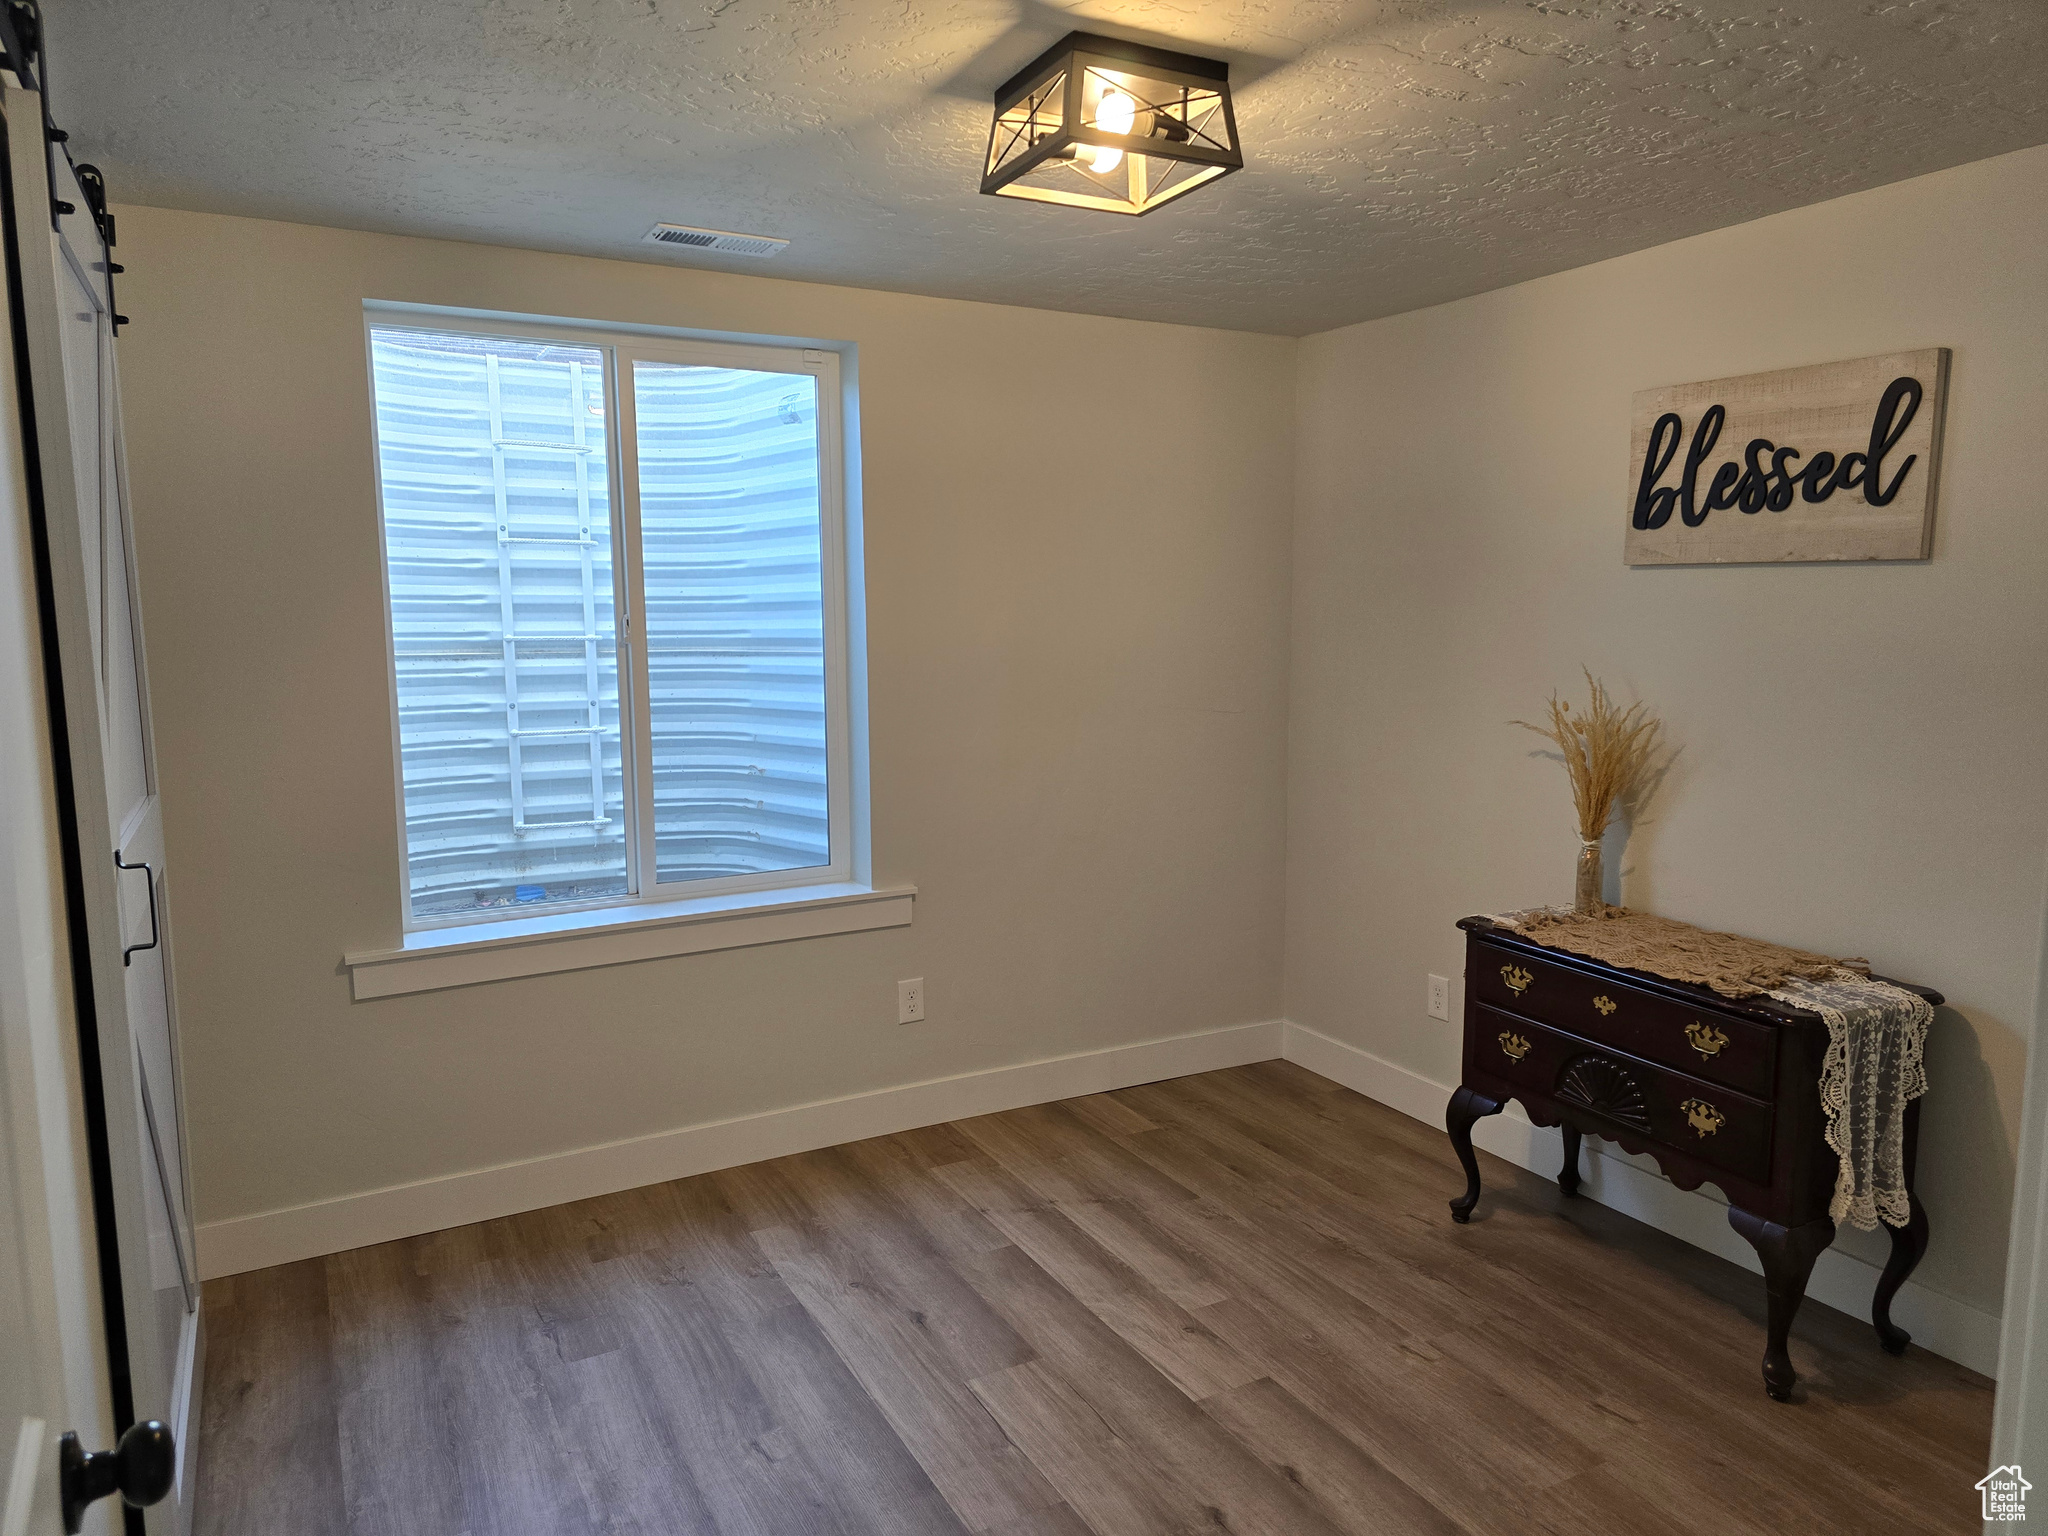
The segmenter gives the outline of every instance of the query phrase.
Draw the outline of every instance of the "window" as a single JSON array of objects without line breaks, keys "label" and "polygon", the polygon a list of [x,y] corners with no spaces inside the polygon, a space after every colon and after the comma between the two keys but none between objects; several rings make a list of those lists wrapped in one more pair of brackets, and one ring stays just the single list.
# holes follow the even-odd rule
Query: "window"
[{"label": "window", "polygon": [[382,508],[409,929],[559,910],[848,881],[852,869],[845,554],[837,354],[764,345],[660,340],[476,323],[446,329],[373,314],[369,337]]}]

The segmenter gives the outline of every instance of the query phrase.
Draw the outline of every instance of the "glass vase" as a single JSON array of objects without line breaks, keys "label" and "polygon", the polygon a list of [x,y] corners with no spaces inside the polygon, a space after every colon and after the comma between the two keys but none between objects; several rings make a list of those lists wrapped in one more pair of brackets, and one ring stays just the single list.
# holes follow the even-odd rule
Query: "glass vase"
[{"label": "glass vase", "polygon": [[1596,914],[1604,910],[1603,889],[1603,873],[1601,845],[1597,842],[1583,842],[1576,864],[1575,886],[1573,909],[1582,914]]}]

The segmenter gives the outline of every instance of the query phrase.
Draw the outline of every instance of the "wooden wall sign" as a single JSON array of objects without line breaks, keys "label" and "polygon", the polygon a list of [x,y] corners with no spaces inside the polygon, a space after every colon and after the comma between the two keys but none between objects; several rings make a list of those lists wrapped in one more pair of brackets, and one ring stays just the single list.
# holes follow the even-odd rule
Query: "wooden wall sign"
[{"label": "wooden wall sign", "polygon": [[1943,347],[1640,391],[1633,400],[1626,563],[1631,565],[1925,559],[1930,553],[1950,352]]}]

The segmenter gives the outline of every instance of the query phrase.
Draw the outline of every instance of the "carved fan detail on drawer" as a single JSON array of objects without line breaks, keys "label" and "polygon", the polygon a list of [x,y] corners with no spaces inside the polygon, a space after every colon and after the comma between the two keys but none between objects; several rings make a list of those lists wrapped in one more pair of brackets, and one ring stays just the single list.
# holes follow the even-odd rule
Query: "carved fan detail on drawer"
[{"label": "carved fan detail on drawer", "polygon": [[1649,1134],[1652,1128],[1648,1105],[1641,1085],[1623,1065],[1605,1057],[1588,1055],[1576,1058],[1562,1076],[1555,1094],[1559,1099],[1579,1105],[1606,1118]]}]

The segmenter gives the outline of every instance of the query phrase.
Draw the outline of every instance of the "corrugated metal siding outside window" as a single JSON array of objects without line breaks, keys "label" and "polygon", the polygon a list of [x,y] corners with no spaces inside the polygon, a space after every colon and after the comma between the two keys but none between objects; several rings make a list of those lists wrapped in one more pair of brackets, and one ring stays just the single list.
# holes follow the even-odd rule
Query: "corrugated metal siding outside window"
[{"label": "corrugated metal siding outside window", "polygon": [[829,862],[824,641],[820,549],[816,381],[806,376],[641,361],[634,364],[657,866],[662,881],[818,866]]},{"label": "corrugated metal siding outside window", "polygon": [[415,917],[428,918],[519,902],[595,900],[628,892],[603,353],[596,349],[381,329],[372,336],[409,878]]}]

